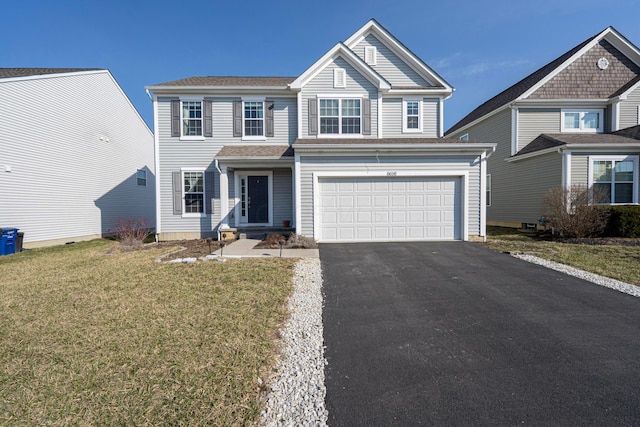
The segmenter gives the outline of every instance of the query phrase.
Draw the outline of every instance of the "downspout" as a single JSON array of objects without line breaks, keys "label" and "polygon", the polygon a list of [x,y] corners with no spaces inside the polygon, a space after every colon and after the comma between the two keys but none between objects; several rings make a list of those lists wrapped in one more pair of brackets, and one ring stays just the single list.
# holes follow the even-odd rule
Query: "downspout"
[{"label": "downspout", "polygon": [[[219,162],[218,159],[214,159],[214,166],[217,171],[218,171],[219,175],[222,175],[222,172],[219,166]],[[221,241],[221,236],[220,227],[218,227],[217,230],[217,237],[218,241]]]}]

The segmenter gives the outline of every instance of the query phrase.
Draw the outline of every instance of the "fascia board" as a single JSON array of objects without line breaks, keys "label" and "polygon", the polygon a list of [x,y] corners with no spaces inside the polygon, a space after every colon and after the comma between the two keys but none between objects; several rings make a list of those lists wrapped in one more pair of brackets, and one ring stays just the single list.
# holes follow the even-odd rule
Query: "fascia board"
[{"label": "fascia board", "polygon": [[393,152],[398,151],[407,152],[424,151],[433,152],[477,152],[492,151],[496,148],[496,143],[473,143],[469,144],[455,143],[451,144],[443,143],[437,143],[433,144],[315,144],[293,145],[294,150],[299,153],[310,152],[336,151],[360,153],[364,151],[386,151]]},{"label": "fascia board", "polygon": [[638,66],[640,66],[640,50],[632,43],[625,37],[614,28],[612,27],[608,27],[609,32],[603,37],[616,48],[620,51]]},{"label": "fascia board", "polygon": [[640,142],[636,143],[617,143],[595,144],[581,144],[579,143],[565,144],[554,147],[525,154],[505,159],[508,162],[515,162],[554,152],[561,152],[567,150],[575,151],[573,150],[604,151],[602,152],[617,150],[640,149]]},{"label": "fascia board", "polygon": [[14,77],[0,78],[0,83],[19,81],[34,80],[75,76],[96,74],[107,73],[111,74],[108,69],[101,69],[99,70],[95,70],[72,72],[66,72],[35,75]]},{"label": "fascia board", "polygon": [[372,31],[385,46],[404,59],[407,64],[416,72],[428,81],[433,84],[434,80],[449,90],[453,92],[453,87],[414,54],[374,19],[373,18],[346,40],[344,43],[351,49],[356,45]]},{"label": "fascia board", "polygon": [[610,99],[606,98],[594,98],[592,99],[529,99],[519,100],[511,103],[512,106],[523,107],[533,107],[537,106],[544,107],[556,106],[559,108],[563,108],[569,106],[588,106],[595,105],[603,107],[610,103]]},{"label": "fascia board", "polygon": [[634,91],[640,87],[640,81],[639,81],[627,90],[620,95],[614,98],[611,99],[613,100],[617,100],[615,99],[621,100],[625,100],[627,99],[629,94]]},{"label": "fascia board", "polygon": [[596,45],[601,39],[611,32],[611,27],[609,27],[599,34],[590,42],[560,65],[554,70],[548,74],[516,99],[515,101],[518,101],[527,98],[554,77]]},{"label": "fascia board", "polygon": [[401,95],[405,95],[409,96],[414,95],[432,95],[448,97],[451,96],[452,92],[451,90],[440,88],[418,88],[416,89],[392,89],[384,93],[387,94],[396,96]]},{"label": "fascia board", "polygon": [[296,90],[300,89],[310,80],[325,68],[337,55],[342,54],[344,59],[352,66],[360,71],[362,75],[381,90],[388,90],[392,87],[384,78],[363,61],[349,48],[340,42],[336,45],[311,66],[293,82],[289,85],[291,89]]},{"label": "fascia board", "polygon": [[171,94],[171,95],[182,94],[221,94],[219,95],[246,93],[267,94],[282,92],[280,96],[287,95],[294,97],[296,96],[287,87],[275,86],[239,86],[235,87],[229,86],[145,86],[146,89],[158,95]]}]

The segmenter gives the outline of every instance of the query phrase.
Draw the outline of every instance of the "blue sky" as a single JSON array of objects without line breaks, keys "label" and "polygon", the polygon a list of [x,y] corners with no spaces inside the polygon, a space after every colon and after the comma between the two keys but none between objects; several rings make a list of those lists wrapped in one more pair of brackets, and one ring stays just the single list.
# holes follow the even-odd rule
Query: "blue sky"
[{"label": "blue sky", "polygon": [[441,1],[419,0],[293,1],[285,0],[253,1],[152,1],[124,0],[78,1],[35,0],[28,2],[5,2],[1,8],[0,43],[0,67],[75,67],[108,68],[146,121],[152,127],[152,107],[143,86],[192,76],[207,75],[297,76],[336,43],[344,40],[373,17],[457,89],[453,97],[445,102],[445,130],[479,104],[608,26],[613,26],[635,44],[640,46],[639,0],[530,1],[512,0]]}]

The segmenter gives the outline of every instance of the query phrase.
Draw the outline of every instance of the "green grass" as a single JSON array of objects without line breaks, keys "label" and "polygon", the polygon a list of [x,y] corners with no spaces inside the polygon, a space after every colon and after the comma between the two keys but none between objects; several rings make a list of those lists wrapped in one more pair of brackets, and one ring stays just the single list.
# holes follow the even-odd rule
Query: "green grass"
[{"label": "green grass", "polygon": [[640,286],[640,246],[632,246],[612,244],[602,245],[596,245],[581,243],[569,243],[540,239],[533,233],[520,231],[515,229],[496,227],[488,227],[488,236],[487,241],[484,245],[495,250],[509,252],[516,251],[529,253],[545,259],[565,264],[594,273]]},{"label": "green grass", "polygon": [[171,249],[143,251],[105,255],[114,242],[98,241],[34,250],[0,259],[0,425],[243,425],[253,423],[259,418],[264,390],[258,379],[267,380],[274,365],[277,347],[277,331],[287,316],[286,301],[292,290],[292,261],[277,259],[230,260],[225,263],[161,264],[153,260]]}]

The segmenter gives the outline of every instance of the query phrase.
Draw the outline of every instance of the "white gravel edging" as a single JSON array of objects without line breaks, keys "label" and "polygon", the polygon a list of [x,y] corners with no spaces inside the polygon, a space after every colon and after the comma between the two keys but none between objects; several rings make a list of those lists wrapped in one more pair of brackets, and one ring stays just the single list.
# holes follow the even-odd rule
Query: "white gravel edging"
[{"label": "white gravel edging", "polygon": [[290,318],[282,331],[283,350],[276,367],[276,376],[270,384],[271,391],[268,396],[265,410],[261,414],[261,426],[327,426],[327,412],[325,408],[325,400],[326,390],[324,380],[324,367],[326,363],[324,356],[322,314],[322,306],[323,300],[321,291],[322,285],[320,259],[303,259],[296,263],[294,270],[294,291],[289,301]]},{"label": "white gravel edging", "polygon": [[627,283],[599,275],[562,264],[547,260],[531,255],[519,253],[512,253],[512,255],[518,258],[529,262],[547,267],[560,272],[589,281],[593,283],[619,291],[636,297],[640,297],[640,287]]}]

